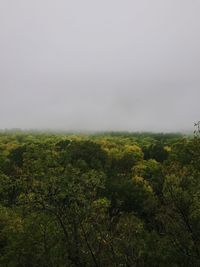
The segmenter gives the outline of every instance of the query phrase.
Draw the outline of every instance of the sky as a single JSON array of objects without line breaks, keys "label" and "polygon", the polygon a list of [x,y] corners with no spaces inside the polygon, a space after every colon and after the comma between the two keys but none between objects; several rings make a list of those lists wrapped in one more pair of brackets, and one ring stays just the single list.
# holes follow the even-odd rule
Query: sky
[{"label": "sky", "polygon": [[164,132],[193,130],[193,124],[200,120],[200,12],[200,0],[71,0],[0,0],[0,129],[11,128],[92,131],[153,131]]}]

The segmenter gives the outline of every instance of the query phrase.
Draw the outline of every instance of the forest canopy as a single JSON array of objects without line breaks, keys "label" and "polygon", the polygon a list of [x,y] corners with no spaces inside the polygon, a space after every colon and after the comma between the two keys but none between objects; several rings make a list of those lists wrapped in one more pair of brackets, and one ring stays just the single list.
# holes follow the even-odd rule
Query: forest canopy
[{"label": "forest canopy", "polygon": [[200,140],[197,131],[193,137],[176,134],[130,133],[102,133],[90,135],[78,134],[23,132],[0,132],[0,267],[81,267],[146,266],[159,267],[170,266],[177,267],[200,266]]}]

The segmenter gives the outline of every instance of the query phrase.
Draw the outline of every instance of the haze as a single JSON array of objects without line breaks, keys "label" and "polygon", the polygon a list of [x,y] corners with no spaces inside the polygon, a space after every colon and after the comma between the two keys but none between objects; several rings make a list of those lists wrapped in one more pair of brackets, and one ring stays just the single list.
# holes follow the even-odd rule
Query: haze
[{"label": "haze", "polygon": [[70,0],[0,0],[0,129],[8,128],[69,130],[98,131],[112,130],[143,131],[185,131],[193,129],[193,123],[200,119],[199,97],[200,91],[200,1],[194,0],[100,0]]}]

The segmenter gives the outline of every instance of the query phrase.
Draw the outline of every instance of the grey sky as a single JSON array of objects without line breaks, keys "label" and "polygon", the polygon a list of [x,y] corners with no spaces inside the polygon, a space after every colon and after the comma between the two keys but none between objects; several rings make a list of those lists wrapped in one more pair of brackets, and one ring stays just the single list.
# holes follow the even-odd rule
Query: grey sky
[{"label": "grey sky", "polygon": [[199,106],[200,88],[200,0],[79,0],[0,0],[0,128],[42,128],[74,130],[135,130],[172,131],[192,129],[194,122],[200,119],[200,110]]}]

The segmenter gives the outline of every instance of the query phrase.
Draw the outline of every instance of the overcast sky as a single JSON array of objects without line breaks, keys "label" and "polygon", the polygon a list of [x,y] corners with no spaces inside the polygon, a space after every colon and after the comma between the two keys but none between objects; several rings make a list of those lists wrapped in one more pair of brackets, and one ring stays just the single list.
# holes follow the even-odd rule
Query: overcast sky
[{"label": "overcast sky", "polygon": [[0,0],[0,128],[25,128],[81,130],[176,131],[193,129],[193,122],[200,120],[200,0]]}]

